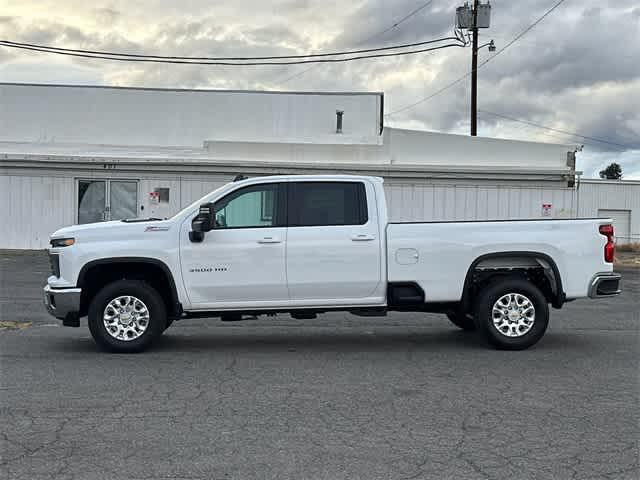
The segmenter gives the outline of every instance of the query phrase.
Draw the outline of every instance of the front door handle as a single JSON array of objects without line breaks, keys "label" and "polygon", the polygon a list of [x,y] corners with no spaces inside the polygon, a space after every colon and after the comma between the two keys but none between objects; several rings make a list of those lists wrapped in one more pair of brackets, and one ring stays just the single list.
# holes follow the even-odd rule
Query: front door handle
[{"label": "front door handle", "polygon": [[375,236],[367,234],[356,234],[351,236],[351,240],[354,241],[371,241],[375,240]]},{"label": "front door handle", "polygon": [[258,243],[263,244],[274,244],[281,243],[281,240],[276,237],[272,237],[266,236],[259,240],[258,239]]}]

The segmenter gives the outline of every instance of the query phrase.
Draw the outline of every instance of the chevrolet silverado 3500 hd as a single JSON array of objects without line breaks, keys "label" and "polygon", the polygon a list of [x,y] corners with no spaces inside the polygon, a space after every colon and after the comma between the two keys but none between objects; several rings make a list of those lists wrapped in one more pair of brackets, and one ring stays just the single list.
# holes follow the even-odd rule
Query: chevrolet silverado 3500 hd
[{"label": "chevrolet silverado 3500 hd", "polygon": [[457,327],[477,331],[486,342],[501,349],[524,349],[538,342],[548,326],[549,304],[556,308],[575,298],[618,295],[620,276],[613,272],[614,234],[611,219],[596,219],[388,223],[382,178],[339,175],[301,176],[287,175],[246,179],[225,185],[168,219],[137,219],[71,226],[58,230],[51,237],[49,254],[53,271],[43,292],[48,311],[68,326],[79,326],[81,317],[87,316],[90,332],[101,347],[114,352],[137,352],[149,347],[174,320],[198,316],[237,319],[243,314],[259,315],[286,312],[297,318],[314,318],[318,313],[340,310],[362,315],[383,315],[392,310],[445,313]]}]

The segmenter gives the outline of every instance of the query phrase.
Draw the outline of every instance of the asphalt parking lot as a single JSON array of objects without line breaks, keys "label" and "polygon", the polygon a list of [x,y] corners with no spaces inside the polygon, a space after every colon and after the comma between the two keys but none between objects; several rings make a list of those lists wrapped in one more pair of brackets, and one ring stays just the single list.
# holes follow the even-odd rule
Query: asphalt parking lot
[{"label": "asphalt parking lot", "polygon": [[382,319],[359,318],[344,314],[327,314],[315,320],[292,320],[285,316],[229,324],[213,320],[191,320],[174,323],[154,350],[140,355],[114,355],[98,352],[86,328],[63,328],[44,312],[39,292],[49,269],[44,254],[0,254],[0,378],[1,438],[0,478],[15,479],[466,479],[640,479],[639,457],[640,365],[640,269],[622,269],[624,294],[614,299],[575,302],[552,314],[550,330],[538,345],[524,352],[502,352],[484,349],[471,334],[460,332],[439,315],[394,314]]}]

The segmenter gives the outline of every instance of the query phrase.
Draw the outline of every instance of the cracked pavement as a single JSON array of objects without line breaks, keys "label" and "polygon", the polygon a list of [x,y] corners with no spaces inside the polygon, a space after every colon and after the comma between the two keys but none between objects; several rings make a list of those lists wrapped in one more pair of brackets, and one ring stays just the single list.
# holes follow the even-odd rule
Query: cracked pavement
[{"label": "cracked pavement", "polygon": [[156,349],[140,355],[109,355],[97,351],[84,321],[80,329],[64,328],[44,312],[39,293],[48,269],[45,256],[0,254],[0,321],[31,322],[31,327],[0,330],[0,478],[7,479],[368,479],[639,479],[640,345],[640,269],[624,271],[623,295],[613,299],[575,302],[552,314],[550,330],[537,346],[521,353],[486,350],[472,335],[455,329],[442,315],[398,314],[383,318],[361,318],[339,313],[322,315],[316,320],[295,320],[282,316],[232,323],[202,319],[177,322],[165,334]]}]

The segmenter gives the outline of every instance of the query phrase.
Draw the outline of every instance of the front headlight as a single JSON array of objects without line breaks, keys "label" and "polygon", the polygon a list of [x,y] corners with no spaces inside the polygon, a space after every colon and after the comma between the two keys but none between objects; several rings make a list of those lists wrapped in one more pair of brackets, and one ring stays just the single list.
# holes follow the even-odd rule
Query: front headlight
[{"label": "front headlight", "polygon": [[73,245],[75,243],[75,239],[73,238],[58,238],[56,239],[51,239],[50,242],[51,247],[55,248],[58,247],[65,247]]}]

